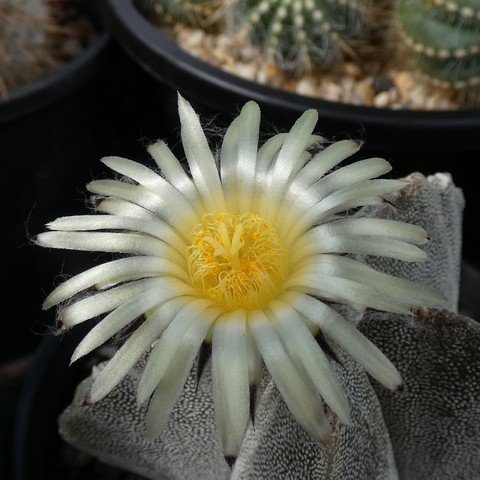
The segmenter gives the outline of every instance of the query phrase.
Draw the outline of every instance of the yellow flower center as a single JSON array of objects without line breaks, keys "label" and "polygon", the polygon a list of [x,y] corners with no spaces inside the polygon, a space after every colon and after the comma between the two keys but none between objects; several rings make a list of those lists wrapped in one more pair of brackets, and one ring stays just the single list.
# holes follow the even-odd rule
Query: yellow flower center
[{"label": "yellow flower center", "polygon": [[201,291],[216,304],[228,311],[239,309],[249,310],[263,307],[278,293],[288,274],[288,261],[286,249],[276,230],[267,221],[252,213],[237,215],[228,213],[216,214],[206,213],[199,224],[194,227],[191,234],[191,244],[187,250],[189,272],[195,287]]}]

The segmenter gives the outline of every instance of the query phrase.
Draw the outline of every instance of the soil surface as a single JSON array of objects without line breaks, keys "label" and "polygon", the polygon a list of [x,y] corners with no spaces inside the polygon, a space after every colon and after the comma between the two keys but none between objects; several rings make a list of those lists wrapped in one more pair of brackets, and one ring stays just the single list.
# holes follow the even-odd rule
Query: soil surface
[{"label": "soil surface", "polygon": [[398,61],[381,63],[375,59],[347,60],[341,62],[327,72],[313,70],[298,77],[284,71],[272,64],[266,64],[257,46],[247,44],[239,38],[222,34],[208,33],[198,28],[192,28],[178,23],[173,25],[161,27],[162,32],[195,57],[210,63],[228,72],[244,78],[286,90],[293,93],[335,102],[381,108],[419,110],[453,110],[474,105],[477,101],[474,94],[434,86],[418,72],[400,65]]}]

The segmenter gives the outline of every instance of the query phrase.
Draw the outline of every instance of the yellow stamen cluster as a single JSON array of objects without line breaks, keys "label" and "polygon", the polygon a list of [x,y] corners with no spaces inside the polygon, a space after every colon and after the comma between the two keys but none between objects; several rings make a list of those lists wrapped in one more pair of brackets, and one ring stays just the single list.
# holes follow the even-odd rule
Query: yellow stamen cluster
[{"label": "yellow stamen cluster", "polygon": [[267,221],[252,213],[237,215],[228,213],[216,214],[206,213],[202,218],[202,222],[194,227],[191,234],[191,244],[188,248],[188,265],[193,284],[217,305],[229,311],[241,308],[248,310],[264,307],[279,291],[288,274],[288,261],[286,249],[276,230]]}]

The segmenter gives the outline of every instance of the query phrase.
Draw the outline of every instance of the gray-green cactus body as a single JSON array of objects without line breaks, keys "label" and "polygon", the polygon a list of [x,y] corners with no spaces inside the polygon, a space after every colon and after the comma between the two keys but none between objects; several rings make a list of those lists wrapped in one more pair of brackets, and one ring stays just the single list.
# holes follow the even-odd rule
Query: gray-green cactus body
[{"label": "gray-green cactus body", "polygon": [[[297,424],[265,370],[256,401],[255,422],[250,422],[232,473],[224,461],[215,428],[211,368],[206,367],[197,386],[197,369],[193,369],[167,425],[159,437],[153,440],[146,437],[144,420],[147,406],[138,407],[136,400],[136,388],[145,365],[143,359],[108,396],[95,404],[85,404],[85,398],[102,367],[95,368],[92,376],[80,384],[72,403],[59,418],[60,433],[65,440],[107,462],[152,479],[187,480],[278,480],[317,479],[344,480],[471,480],[480,478],[480,325],[455,313],[434,310],[424,312],[418,317],[370,311],[359,323],[359,329],[389,354],[400,368],[405,382],[404,392],[388,391],[374,381],[372,385],[353,359],[333,345],[340,361],[332,363],[352,406],[352,421],[348,426],[331,418],[333,425],[332,441],[328,446],[313,442]],[[368,256],[367,263],[382,272],[418,280],[443,292],[447,309],[456,311],[459,292],[459,269],[461,254],[461,219],[464,201],[461,191],[455,187],[449,175],[439,174],[426,178],[419,174],[408,177],[409,187],[390,204],[375,208],[375,215],[392,220],[419,223],[430,233],[431,240],[427,245],[429,259],[421,264]],[[358,216],[373,216],[372,208],[361,209]]]},{"label": "gray-green cactus body", "polygon": [[406,42],[418,66],[436,83],[443,86],[453,86],[457,88],[464,88],[470,86],[478,87],[480,80],[480,0],[403,0],[398,3],[398,15]]},{"label": "gray-green cactus body", "polygon": [[253,43],[260,44],[267,59],[275,59],[282,68],[299,71],[307,69],[313,65],[325,67],[340,57],[342,53],[350,49],[349,43],[360,36],[364,28],[367,11],[365,0],[240,0],[235,6],[236,12],[235,16],[238,27],[249,36]]}]

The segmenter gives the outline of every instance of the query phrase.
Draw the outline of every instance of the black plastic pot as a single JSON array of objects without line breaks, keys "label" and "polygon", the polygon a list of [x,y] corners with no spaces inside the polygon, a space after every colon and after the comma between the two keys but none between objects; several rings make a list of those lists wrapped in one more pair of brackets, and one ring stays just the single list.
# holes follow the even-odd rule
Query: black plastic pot
[{"label": "black plastic pot", "polygon": [[[16,411],[11,456],[11,480],[48,480],[57,479],[58,465],[61,440],[57,432],[57,419],[63,408],[71,401],[76,384],[90,373],[89,359],[83,359],[69,367],[69,359],[74,349],[89,327],[83,325],[75,328],[63,337],[49,337],[44,340],[39,348],[26,377]],[[460,312],[480,321],[480,303],[478,299],[478,292],[480,288],[480,271],[470,265],[463,265],[460,301]],[[77,478],[85,478],[78,474]]]},{"label": "black plastic pot", "polygon": [[216,117],[216,121],[228,121],[245,101],[253,99],[259,103],[269,123],[279,128],[289,128],[294,120],[307,108],[316,108],[320,114],[319,129],[321,133],[333,138],[352,137],[366,140],[363,155],[384,156],[394,164],[393,175],[398,176],[417,171],[428,174],[440,171],[450,171],[457,185],[464,189],[467,199],[465,234],[465,249],[467,256],[480,261],[480,254],[473,239],[475,220],[480,213],[480,203],[475,192],[475,181],[469,168],[476,161],[480,161],[480,111],[471,110],[442,112],[398,111],[340,104],[301,96],[249,81],[225,72],[192,56],[173,43],[138,12],[131,0],[104,0],[101,5],[101,15],[108,30],[129,55],[154,79],[158,81],[156,92],[161,100],[156,102],[152,96],[152,105],[159,109],[157,114],[159,118],[171,115],[172,124],[177,125],[174,90],[178,90],[196,104],[197,109],[205,115],[226,114]]},{"label": "black plastic pot", "polygon": [[[107,34],[102,34],[89,49],[48,77],[15,90],[9,101],[0,104],[0,156],[4,181],[2,187],[3,205],[7,218],[3,222],[4,232],[9,233],[2,238],[2,266],[5,273],[6,287],[3,293],[8,313],[4,319],[7,335],[2,335],[0,354],[0,360],[30,351],[38,339],[30,332],[44,296],[42,289],[49,289],[60,266],[60,259],[52,257],[49,261],[39,256],[29,244],[29,234],[41,232],[44,223],[57,213],[61,213],[75,195],[80,186],[79,182],[87,179],[90,174],[89,166],[97,156],[96,152],[105,141],[99,124],[102,102],[94,84],[109,56],[108,47],[109,39]],[[39,332],[43,330],[38,324],[32,328]],[[48,284],[44,279],[49,276]]]},{"label": "black plastic pot", "polygon": [[[3,330],[5,334],[0,336],[0,362],[31,352],[54,323],[53,314],[41,313],[41,305],[62,269],[66,254],[60,251],[49,251],[32,245],[30,238],[44,230],[44,224],[59,216],[86,212],[84,186],[97,174],[106,170],[99,160],[102,156],[115,154],[134,156],[143,151],[141,114],[149,95],[144,79],[145,75],[110,41],[108,33],[101,33],[95,42],[75,59],[44,79],[24,86],[13,92],[9,101],[0,103],[0,161],[2,165],[2,203],[4,210],[2,243],[1,247],[4,284],[2,295],[4,309]],[[84,270],[87,264],[83,255],[73,255],[73,261],[68,261],[68,274]],[[86,0],[79,3],[96,24],[98,16],[93,8],[99,2]]]},{"label": "black plastic pot", "polygon": [[[77,194],[81,184],[91,178],[90,166],[108,142],[110,131],[99,127],[106,120],[101,92],[95,87],[104,66],[110,57],[109,36],[103,32],[90,47],[76,58],[47,77],[16,89],[9,100],[0,104],[0,156],[4,181],[2,186],[3,206],[7,218],[3,220],[4,235],[2,239],[2,267],[6,284],[3,293],[8,314],[4,318],[4,329],[9,333],[1,337],[0,361],[26,353],[38,342],[38,336],[32,335],[31,329],[36,332],[43,332],[41,325],[34,323],[40,312],[39,306],[61,265],[61,258],[52,256],[49,261],[29,245],[29,235],[42,231],[44,223],[57,213],[61,214]],[[77,210],[80,204],[77,200]]]},{"label": "black plastic pot", "polygon": [[89,373],[84,369],[89,358],[83,359],[69,367],[69,360],[76,346],[89,329],[83,326],[62,337],[51,336],[44,339],[37,350],[26,376],[16,408],[10,453],[9,480],[19,480],[23,479],[38,480],[50,480],[54,478],[55,465],[59,462],[60,454],[60,440],[58,435],[57,418],[62,409],[70,402],[75,388],[79,381]]}]

